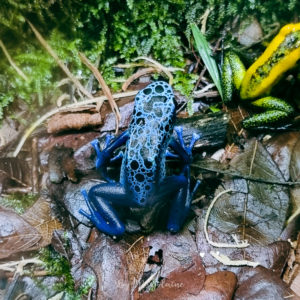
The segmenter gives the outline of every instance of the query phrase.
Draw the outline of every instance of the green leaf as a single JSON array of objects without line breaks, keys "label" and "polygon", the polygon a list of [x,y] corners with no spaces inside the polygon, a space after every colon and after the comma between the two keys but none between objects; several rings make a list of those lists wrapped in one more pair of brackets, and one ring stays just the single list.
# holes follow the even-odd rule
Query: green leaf
[{"label": "green leaf", "polygon": [[203,61],[219,92],[222,99],[223,99],[223,95],[220,76],[218,68],[214,58],[212,57],[212,53],[208,43],[205,37],[200,31],[196,24],[191,24],[191,27],[195,41],[197,49]]}]

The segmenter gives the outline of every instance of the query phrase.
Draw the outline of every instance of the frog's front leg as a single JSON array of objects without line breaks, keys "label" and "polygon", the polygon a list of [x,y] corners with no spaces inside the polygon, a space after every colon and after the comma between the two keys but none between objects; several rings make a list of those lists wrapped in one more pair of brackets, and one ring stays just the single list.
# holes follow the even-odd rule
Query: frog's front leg
[{"label": "frog's front leg", "polygon": [[90,189],[88,193],[84,190],[81,191],[85,199],[87,206],[89,209],[89,213],[81,209],[79,212],[86,217],[96,226],[98,230],[112,236],[119,236],[125,233],[125,227],[123,223],[120,219],[115,209],[112,204],[119,206],[127,205],[126,206],[135,205],[130,201],[131,197],[127,195],[125,190],[123,186],[119,183],[106,183],[102,184],[96,185]]},{"label": "frog's front leg", "polygon": [[106,143],[105,148],[101,151],[98,140],[96,139],[91,142],[91,144],[94,148],[96,152],[97,157],[96,158],[96,168],[100,173],[105,180],[109,182],[113,182],[113,180],[109,178],[107,172],[107,168],[110,162],[115,159],[120,157],[118,156],[114,158],[112,158],[113,154],[114,151],[118,148],[124,144],[125,144],[129,137],[129,134],[127,130],[126,130],[118,137],[111,142],[110,143],[111,139],[109,136],[106,140]]}]

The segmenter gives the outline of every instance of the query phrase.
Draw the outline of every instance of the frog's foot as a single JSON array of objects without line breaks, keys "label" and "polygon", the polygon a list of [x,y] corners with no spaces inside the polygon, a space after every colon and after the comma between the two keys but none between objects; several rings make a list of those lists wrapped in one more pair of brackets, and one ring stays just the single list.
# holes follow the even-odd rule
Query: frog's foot
[{"label": "frog's foot", "polygon": [[179,190],[174,202],[172,203],[168,222],[167,227],[168,231],[172,233],[177,233],[182,227],[190,211],[191,202],[193,197],[202,181],[198,180],[197,180],[195,185],[192,191],[188,192],[189,184]]},{"label": "frog's foot", "polygon": [[197,180],[193,189],[190,194],[190,199],[192,200],[195,194],[201,183],[201,180],[197,179]]},{"label": "frog's foot", "polygon": [[187,147],[185,144],[183,137],[183,128],[180,126],[175,126],[174,130],[176,131],[179,142],[181,146],[186,152],[189,156],[191,156],[193,147],[197,140],[198,141],[200,139],[200,135],[195,133],[193,133],[192,138],[189,145]]},{"label": "frog's foot", "polygon": [[123,223],[118,219],[114,210],[110,204],[106,203],[100,199],[100,201],[94,200],[94,196],[90,196],[91,190],[88,195],[85,189],[82,189],[81,192],[84,198],[90,213],[88,213],[80,208],[79,213],[87,218],[95,225],[98,230],[112,236],[118,236],[123,235],[125,231],[125,227]]},{"label": "frog's foot", "polygon": [[120,159],[123,159],[124,155],[123,151],[120,151],[119,153],[110,159],[110,163],[114,162]]},{"label": "frog's foot", "polygon": [[165,153],[166,158],[173,158],[178,159],[180,156],[171,152],[168,150],[166,150],[166,155]]}]

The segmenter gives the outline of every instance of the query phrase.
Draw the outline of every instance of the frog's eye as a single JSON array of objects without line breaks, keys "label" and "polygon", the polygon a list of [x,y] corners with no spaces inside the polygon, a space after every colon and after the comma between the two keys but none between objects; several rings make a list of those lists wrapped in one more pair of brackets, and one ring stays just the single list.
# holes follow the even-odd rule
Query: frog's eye
[{"label": "frog's eye", "polygon": [[164,90],[163,86],[159,85],[158,84],[155,88],[155,90],[157,93],[161,93],[165,91]]}]

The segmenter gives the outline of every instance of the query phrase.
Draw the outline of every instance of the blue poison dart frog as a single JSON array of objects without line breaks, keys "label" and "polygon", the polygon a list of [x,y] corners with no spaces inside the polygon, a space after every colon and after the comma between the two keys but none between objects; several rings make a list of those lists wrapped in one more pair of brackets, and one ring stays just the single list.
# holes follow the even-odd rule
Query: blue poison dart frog
[{"label": "blue poison dart frog", "polygon": [[[192,192],[190,190],[190,165],[192,158],[192,149],[195,142],[200,138],[194,133],[189,146],[184,145],[181,127],[174,127],[175,117],[175,107],[173,91],[170,85],[162,81],[158,81],[149,85],[138,93],[135,99],[135,105],[131,122],[128,129],[115,139],[108,137],[104,148],[101,152],[97,139],[91,142],[96,152],[96,168],[107,182],[93,186],[88,192],[81,190],[89,209],[89,213],[81,209],[80,213],[86,217],[96,226],[98,230],[112,236],[121,236],[125,231],[125,225],[119,217],[116,208],[122,206],[133,208],[151,207],[159,201],[171,201],[167,229],[174,233],[180,230],[189,212],[192,196],[200,182],[197,182]],[[125,152],[122,159],[120,182],[115,182],[108,177],[107,168],[110,162],[117,158],[112,156],[116,149],[126,143]],[[180,175],[166,176],[165,167],[166,156],[171,157],[175,155],[183,160],[183,167]],[[178,142],[172,135],[174,128],[178,137]],[[173,150],[176,154],[169,152],[168,147]]]}]

